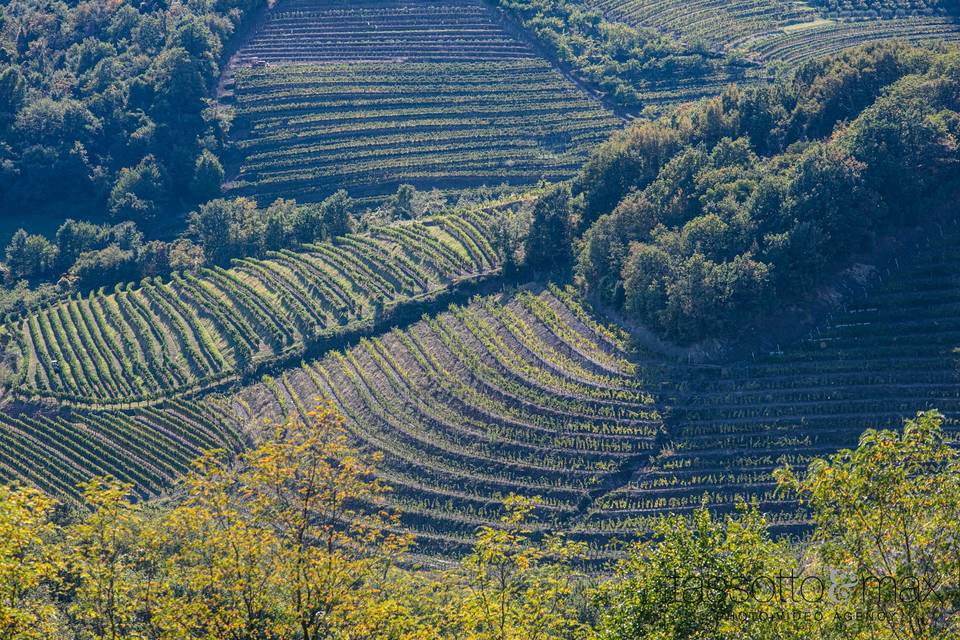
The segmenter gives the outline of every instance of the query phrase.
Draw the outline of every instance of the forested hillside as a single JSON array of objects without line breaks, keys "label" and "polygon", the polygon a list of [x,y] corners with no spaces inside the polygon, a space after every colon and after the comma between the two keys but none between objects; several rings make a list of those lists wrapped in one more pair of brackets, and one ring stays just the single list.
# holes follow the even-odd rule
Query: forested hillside
[{"label": "forested hillside", "polygon": [[248,0],[207,3],[173,3],[49,2],[38,0],[11,0],[0,7],[0,170],[0,206],[7,217],[34,207],[74,209],[73,214],[102,211],[121,219],[153,224],[160,218],[209,197],[205,182],[195,180],[202,151],[218,154],[224,125],[206,100],[218,80],[223,46],[245,18],[265,3]]},{"label": "forested hillside", "polygon": [[581,225],[587,227],[577,260],[576,272],[587,294],[678,340],[692,342],[720,334],[736,334],[758,318],[809,293],[856,254],[869,253],[884,237],[946,212],[957,187],[957,79],[953,71],[956,53],[934,54],[897,46],[878,45],[800,67],[794,78],[768,86],[734,89],[656,122],[638,124],[600,149],[576,180],[584,208]]},{"label": "forested hillside", "polygon": [[[957,3],[938,0],[280,0],[268,2],[223,0],[11,0],[0,6],[0,344],[0,640],[939,640],[960,637],[960,315],[960,220],[960,49],[946,41],[959,39]],[[807,598],[812,575],[821,585],[820,599]],[[800,580],[799,599],[783,583]]]}]

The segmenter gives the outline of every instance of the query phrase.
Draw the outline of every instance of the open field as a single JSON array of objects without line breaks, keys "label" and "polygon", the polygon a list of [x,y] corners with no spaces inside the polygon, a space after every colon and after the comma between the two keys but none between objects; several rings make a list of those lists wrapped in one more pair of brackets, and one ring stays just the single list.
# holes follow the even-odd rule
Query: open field
[{"label": "open field", "polygon": [[[706,499],[715,511],[731,512],[738,500],[756,500],[778,533],[799,534],[807,525],[807,513],[795,502],[776,493],[771,471],[786,463],[802,470],[810,459],[855,445],[863,429],[895,426],[921,408],[937,407],[947,414],[947,429],[956,430],[960,407],[960,325],[954,319],[960,299],[960,261],[939,243],[916,251],[911,266],[880,275],[883,281],[801,341],[744,361],[707,365],[679,364],[649,353],[631,355],[622,339],[581,321],[589,315],[560,289],[481,301],[335,355],[242,393],[235,402],[239,415],[283,414],[308,408],[315,397],[332,398],[348,417],[349,427],[362,445],[386,452],[384,480],[398,485],[397,506],[408,513],[405,522],[421,536],[424,550],[456,551],[466,531],[499,515],[498,498],[511,491],[548,498],[539,518],[589,541],[596,557],[610,556],[609,541],[630,539],[648,530],[652,519],[667,513],[689,513]],[[572,418],[546,436],[542,429],[558,409]],[[435,465],[442,469],[439,485],[416,480]],[[548,471],[561,460],[565,479],[548,480]],[[461,467],[450,456],[482,460]],[[518,444],[535,443],[536,449],[517,448]],[[474,486],[465,494],[452,488]]]},{"label": "open field", "polygon": [[[853,445],[866,427],[891,426],[924,406],[941,408],[952,430],[960,414],[960,261],[950,251],[960,233],[914,253],[864,298],[853,301],[806,339],[745,360],[691,365],[638,349],[625,332],[605,326],[570,289],[544,284],[544,274],[518,269],[528,283],[503,282],[501,214],[527,200],[388,225],[225,265],[63,298],[6,319],[0,337],[10,370],[0,415],[0,480],[22,479],[59,495],[77,498],[76,483],[102,473],[132,483],[141,498],[161,495],[203,449],[218,447],[234,453],[257,440],[263,420],[303,415],[324,399],[341,410],[355,445],[382,454],[378,473],[394,489],[389,498],[425,556],[458,555],[467,550],[478,526],[496,524],[511,493],[542,496],[533,527],[565,531],[589,543],[593,558],[612,557],[611,543],[645,535],[653,518],[669,513],[689,513],[705,501],[725,514],[740,500],[756,500],[778,533],[799,534],[808,524],[805,510],[776,493],[771,471],[787,462],[802,469],[811,459]],[[446,190],[504,183],[527,185],[571,177],[595,145],[623,123],[599,101],[539,56],[523,37],[480,0],[292,1],[281,2],[234,57],[221,97],[234,113],[231,144],[237,169],[227,186],[229,195],[248,195],[264,203],[278,197],[317,200],[343,188],[371,202],[405,183]],[[944,10],[907,1],[890,9],[762,0],[677,2],[673,0],[590,0],[608,16],[767,61],[795,62],[876,39],[957,39],[960,33]],[[722,90],[721,79],[701,78],[684,85],[667,77],[649,86],[651,101],[666,104]],[[524,244],[519,227],[509,239]]]},{"label": "open field", "polygon": [[895,39],[916,43],[929,42],[955,42],[960,40],[960,25],[954,17],[912,17],[892,20],[875,20],[851,22],[822,23],[813,25],[808,29],[785,30],[785,33],[759,39],[752,44],[752,49],[765,60],[778,60],[793,63],[838,52],[845,49],[869,43]]},{"label": "open field", "polygon": [[680,364],[652,354],[634,352],[621,335],[599,326],[569,292],[556,287],[482,299],[311,363],[245,389],[229,400],[238,419],[293,415],[309,410],[320,398],[331,399],[348,418],[347,425],[360,447],[385,453],[382,478],[398,490],[390,497],[418,538],[421,553],[460,553],[476,526],[496,521],[508,493],[544,496],[537,526],[564,529],[589,542],[595,558],[612,556],[611,540],[630,540],[648,530],[652,519],[668,513],[689,513],[706,499],[715,511],[731,512],[738,500],[756,500],[777,533],[798,534],[808,526],[807,514],[797,503],[776,493],[771,471],[786,463],[802,470],[810,459],[854,445],[865,428],[894,427],[921,408],[938,407],[948,415],[948,429],[956,430],[960,408],[959,324],[953,318],[960,303],[960,262],[942,249],[921,249],[910,268],[884,275],[884,282],[800,342],[744,361],[710,365]]}]

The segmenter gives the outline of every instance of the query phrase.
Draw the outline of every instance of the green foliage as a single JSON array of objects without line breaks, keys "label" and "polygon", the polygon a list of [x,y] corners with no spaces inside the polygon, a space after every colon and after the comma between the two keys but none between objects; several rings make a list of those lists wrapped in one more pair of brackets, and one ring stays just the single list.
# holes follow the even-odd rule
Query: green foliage
[{"label": "green foliage", "polygon": [[312,234],[302,233],[297,235],[304,241],[311,241],[321,238],[325,239],[338,237],[350,233],[353,229],[353,218],[352,213],[354,204],[345,190],[339,190],[320,204],[320,219],[322,226],[319,232],[315,229]]},{"label": "green foliage", "polygon": [[[82,253],[70,269],[69,274],[76,279],[77,286],[83,290],[89,290],[106,284],[136,279],[139,274],[137,255],[133,250],[124,250],[114,243],[105,248]],[[167,271],[161,265],[155,265],[152,269]]]},{"label": "green foliage", "polygon": [[224,178],[224,170],[218,158],[208,150],[204,150],[197,158],[191,183],[191,189],[197,201],[205,201],[216,197],[220,192],[220,188]]},{"label": "green foliage", "polygon": [[[27,280],[32,283],[55,282],[63,292],[79,290],[85,291],[147,276],[166,275],[177,269],[196,271],[203,262],[195,256],[198,249],[191,241],[181,238],[172,242],[156,241],[144,242],[143,235],[133,222],[124,222],[114,225],[101,225],[68,219],[57,230],[54,243],[39,235],[31,236],[22,230],[18,231],[7,248],[5,265],[8,284]],[[29,297],[27,292],[20,290],[13,294],[24,298]]]},{"label": "green foliage", "polygon": [[581,169],[575,180],[575,189],[585,195],[582,225],[588,226],[602,213],[611,211],[622,198],[633,189],[642,188],[651,182],[664,165],[680,149],[682,134],[675,128],[658,126],[652,122],[644,121],[613,135],[611,139],[598,147]]},{"label": "green foliage", "polygon": [[596,632],[596,640],[664,640],[737,638],[742,637],[775,639],[802,638],[810,631],[795,622],[778,620],[773,614],[796,607],[795,602],[783,603],[765,587],[755,591],[755,581],[777,575],[795,575],[799,563],[791,556],[796,552],[784,542],[773,542],[766,529],[767,523],[756,509],[741,505],[740,514],[717,521],[705,507],[695,511],[691,517],[675,516],[661,517],[652,528],[652,539],[639,543],[630,550],[629,558],[618,563],[612,580],[602,584],[596,595],[600,618]]},{"label": "green foliage", "polygon": [[[157,3],[41,2],[34,0],[14,0],[4,6],[8,17],[0,26],[0,50],[7,54],[0,64],[0,138],[7,153],[0,177],[0,205],[5,209],[58,199],[70,192],[71,206],[80,202],[110,210],[124,219],[150,220],[160,206],[182,207],[181,200],[189,202],[196,159],[203,151],[200,140],[215,144],[221,132],[208,126],[202,115],[206,98],[219,72],[218,65],[225,40],[232,34],[244,14],[260,4],[249,0],[176,4]],[[205,199],[217,174],[205,170],[203,190]],[[153,158],[150,169],[137,165],[147,155]],[[48,185],[57,184],[62,191],[51,196]],[[143,180],[153,183],[148,187],[130,184]]]},{"label": "green foliage", "polygon": [[869,430],[863,433],[856,449],[842,451],[810,464],[804,476],[798,477],[788,466],[778,474],[782,486],[797,493],[812,506],[816,527],[810,551],[822,573],[829,572],[835,581],[853,586],[849,606],[874,611],[879,622],[871,624],[850,624],[847,637],[876,637],[878,625],[881,636],[916,639],[953,638],[959,633],[957,596],[960,581],[960,456],[942,429],[944,416],[931,409],[906,422],[901,432],[890,430]]},{"label": "green foliage", "polygon": [[534,204],[529,230],[526,237],[524,254],[525,258],[525,266],[535,269],[552,269],[569,265],[572,258],[572,226],[573,228],[570,187],[562,183],[538,197]]},{"label": "green foliage", "polygon": [[26,97],[26,82],[19,68],[15,65],[11,65],[4,68],[0,74],[0,131],[5,131],[13,122]]},{"label": "green foliage", "polygon": [[207,202],[191,215],[188,233],[202,249],[207,263],[211,265],[228,265],[232,259],[246,256],[261,257],[268,251],[275,251],[295,245],[327,240],[349,233],[353,226],[353,202],[344,191],[339,191],[320,203],[297,206],[296,201],[279,199],[265,209],[258,209],[254,201],[246,198],[218,199]]},{"label": "green foliage", "polygon": [[22,279],[35,280],[49,275],[56,261],[57,253],[56,246],[43,236],[27,234],[26,230],[20,229],[14,235],[5,252],[5,260],[8,280],[15,282]]},{"label": "green foliage", "polygon": [[406,184],[400,186],[397,191],[391,199],[389,204],[392,220],[404,220],[413,219],[415,215],[413,207],[413,201],[416,191],[413,186]]},{"label": "green foliage", "polygon": [[162,213],[167,201],[167,178],[162,169],[153,156],[147,156],[134,167],[122,169],[110,193],[109,206],[111,214],[120,219],[131,220],[141,223],[151,223]]},{"label": "green foliage", "polygon": [[457,586],[461,589],[454,597],[441,636],[466,640],[508,639],[551,640],[582,637],[588,629],[578,618],[578,599],[582,594],[578,586],[584,577],[573,568],[573,564],[586,550],[586,544],[567,541],[559,536],[549,536],[538,542],[531,539],[532,532],[525,524],[538,501],[509,495],[504,501],[506,513],[498,527],[482,527],[477,534],[472,553],[463,559]]},{"label": "green foliage", "polygon": [[45,640],[55,637],[62,620],[51,596],[51,584],[57,577],[56,528],[52,520],[55,501],[36,489],[17,485],[0,486],[0,637],[21,640]]},{"label": "green foliage", "polygon": [[601,147],[574,182],[583,197],[583,221],[592,223],[582,237],[576,271],[585,292],[626,311],[667,336],[685,342],[734,332],[766,311],[815,288],[825,275],[858,251],[869,251],[878,238],[901,224],[914,222],[922,210],[937,207],[941,193],[924,202],[921,196],[948,179],[956,159],[957,84],[952,72],[957,53],[932,54],[894,45],[849,52],[833,60],[809,64],[771,86],[735,89],[654,123],[640,123]]},{"label": "green foliage", "polygon": [[350,233],[353,229],[355,223],[353,213],[354,203],[345,190],[340,190],[320,203],[303,205],[291,218],[292,233],[296,241],[302,243],[307,243],[335,238]]},{"label": "green foliage", "polygon": [[726,66],[722,60],[651,31],[637,29],[619,22],[608,22],[599,11],[586,9],[578,3],[565,0],[499,0],[498,5],[527,29],[554,58],[620,105],[632,108],[644,106],[644,92],[668,81],[674,85],[691,83],[721,74],[732,79],[743,70]]}]

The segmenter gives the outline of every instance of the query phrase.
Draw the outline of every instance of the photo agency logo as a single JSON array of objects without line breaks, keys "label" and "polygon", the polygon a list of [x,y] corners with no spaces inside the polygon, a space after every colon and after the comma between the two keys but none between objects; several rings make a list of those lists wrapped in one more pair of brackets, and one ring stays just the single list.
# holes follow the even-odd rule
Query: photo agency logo
[{"label": "photo agency logo", "polygon": [[734,606],[737,617],[750,618],[801,617],[821,622],[832,618],[835,622],[877,622],[888,623],[898,618],[911,617],[924,610],[946,604],[947,594],[940,591],[941,579],[934,575],[872,575],[793,573],[782,571],[773,575],[757,575],[727,576],[708,574],[672,574],[654,588],[658,604],[696,606],[705,605]]}]

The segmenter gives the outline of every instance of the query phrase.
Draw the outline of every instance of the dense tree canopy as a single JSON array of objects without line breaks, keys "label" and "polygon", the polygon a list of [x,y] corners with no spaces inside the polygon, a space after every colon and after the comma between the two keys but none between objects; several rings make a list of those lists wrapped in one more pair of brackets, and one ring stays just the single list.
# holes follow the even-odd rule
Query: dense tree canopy
[{"label": "dense tree canopy", "polygon": [[[89,291],[147,277],[166,276],[177,270],[197,271],[202,266],[227,266],[235,258],[264,256],[269,251],[326,240],[349,233],[355,227],[354,202],[342,190],[321,202],[299,205],[295,201],[279,199],[266,208],[258,208],[255,202],[244,198],[210,200],[188,216],[188,227],[172,241],[146,240],[140,223],[97,224],[69,219],[58,228],[54,239],[18,230],[5,250],[3,272],[6,286],[15,287],[22,283],[36,286],[52,282],[60,294]],[[32,296],[23,287],[13,290],[3,304],[4,312],[20,310]],[[128,194],[131,203],[137,200],[133,194]]]},{"label": "dense tree canopy", "polygon": [[641,123],[616,136],[596,152],[575,182],[582,209],[580,224],[586,229],[579,247],[577,273],[583,288],[597,299],[632,314],[673,339],[692,341],[736,330],[766,310],[813,289],[829,271],[857,252],[868,250],[896,225],[912,224],[942,204],[956,177],[960,84],[957,52],[936,53],[895,45],[879,45],[845,53],[832,60],[809,63],[771,86],[728,89],[725,93],[653,123]]},{"label": "dense tree canopy", "polygon": [[[95,207],[105,204],[118,219],[151,222],[162,208],[200,201],[214,195],[212,184],[218,181],[221,122],[204,101],[216,80],[224,43],[244,17],[258,5],[257,0],[235,0],[159,3],[123,3],[95,0],[80,2],[13,0],[0,8],[0,205],[5,210],[62,198],[73,206],[85,202]],[[49,184],[57,184],[57,194],[50,194]]]}]

